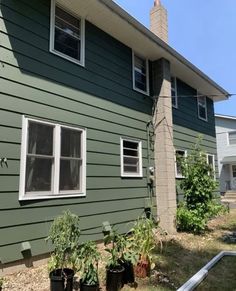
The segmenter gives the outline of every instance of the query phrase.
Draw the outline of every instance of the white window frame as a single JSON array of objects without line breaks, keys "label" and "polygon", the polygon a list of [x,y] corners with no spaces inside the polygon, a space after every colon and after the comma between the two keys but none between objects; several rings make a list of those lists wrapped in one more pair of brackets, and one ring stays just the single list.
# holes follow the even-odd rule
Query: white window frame
[{"label": "white window frame", "polygon": [[[207,122],[208,121],[207,106],[207,100],[206,96],[199,96],[198,98],[197,96],[197,100],[198,114],[198,118],[202,120]],[[205,112],[206,118],[204,118],[200,116],[200,112],[199,107],[201,107],[205,109]],[[204,105],[200,104],[200,98],[204,98]],[[198,95],[200,95],[199,93]]]},{"label": "white window frame", "polygon": [[230,131],[227,133],[228,137],[228,145],[231,146],[236,146],[236,142],[235,144],[231,144],[230,141],[230,134],[234,133],[235,135],[236,133],[236,131]]},{"label": "white window frame", "polygon": [[[121,173],[121,177],[143,177],[142,159],[142,141],[134,139],[123,137],[121,137],[120,140],[120,157]],[[139,168],[139,173],[129,173],[124,171],[124,166],[123,157],[124,159],[123,150],[123,141],[126,141],[136,143],[138,144],[138,150]]]},{"label": "white window frame", "polygon": [[212,158],[213,164],[212,163],[213,169],[213,175],[214,181],[216,179],[216,175],[215,162],[215,156],[216,155],[207,153],[206,155],[207,159],[207,164],[210,165],[209,160],[209,156],[213,157]]},{"label": "white window frame", "polygon": [[[21,150],[20,175],[19,194],[19,200],[28,200],[51,199],[66,198],[73,197],[77,197],[86,196],[86,129],[82,128],[68,126],[61,124],[49,122],[23,116],[22,119],[22,127]],[[52,191],[43,191],[25,192],[26,161],[27,157],[28,137],[28,127],[29,121],[54,126],[53,139],[53,148],[54,164],[52,168]],[[61,156],[60,152],[61,142],[61,128],[66,128],[74,130],[77,130],[81,132],[81,158],[82,162],[81,169],[82,172],[81,177],[81,191],[77,190],[59,191],[60,162]]]},{"label": "white window frame", "polygon": [[[171,77],[171,95],[172,99],[176,100],[175,101],[175,106],[172,101],[172,107],[178,109],[178,98],[177,85],[177,81],[176,77]],[[172,91],[174,91],[174,96],[172,96]],[[173,85],[175,86],[172,86],[172,79],[174,84]]]},{"label": "white window frame", "polygon": [[[141,93],[149,96],[150,92],[149,83],[149,64],[148,59],[144,57],[139,54],[138,54],[133,51],[132,52],[132,67],[133,83],[133,89]],[[145,61],[146,69],[146,86],[147,90],[145,91],[144,91],[140,89],[135,86],[135,56],[136,56],[144,60]]]},{"label": "white window frame", "polygon": [[[85,66],[85,19],[74,13],[62,6],[57,3],[57,0],[51,0],[51,4],[50,23],[50,34],[49,51],[54,54],[72,62],[82,66]],[[78,19],[80,19],[80,60],[71,57],[59,51],[58,51],[54,48],[55,36],[55,11],[56,5],[66,12],[67,13]]]},{"label": "white window frame", "polygon": [[180,149],[176,149],[175,151],[175,177],[179,179],[181,179],[185,177],[181,174],[182,175],[178,174],[177,169],[177,155],[176,153],[178,152],[182,152],[184,153],[183,157],[186,158],[187,156],[187,150]]}]

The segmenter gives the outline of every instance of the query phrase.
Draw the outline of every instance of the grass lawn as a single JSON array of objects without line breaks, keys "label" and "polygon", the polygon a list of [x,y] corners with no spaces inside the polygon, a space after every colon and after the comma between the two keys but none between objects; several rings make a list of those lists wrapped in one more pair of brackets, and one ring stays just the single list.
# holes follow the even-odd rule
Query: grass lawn
[{"label": "grass lawn", "polygon": [[[209,229],[207,233],[201,236],[184,233],[179,233],[174,236],[167,237],[164,242],[162,253],[158,255],[157,265],[151,278],[147,280],[142,280],[138,281],[138,287],[136,290],[150,291],[155,290],[175,290],[183,284],[208,262],[211,259],[221,251],[224,250],[236,250],[236,243],[226,243],[223,239],[226,234],[236,230],[236,209],[232,209],[230,213],[222,217],[215,219],[209,223]],[[224,257],[211,271],[206,279],[197,290],[236,290],[236,278],[235,274],[236,266],[236,257]],[[122,290],[129,291],[133,289],[128,287]]]},{"label": "grass lawn", "polygon": [[[166,236],[163,240],[163,247],[162,252],[156,251],[157,259],[156,268],[153,270],[150,278],[137,280],[137,286],[133,287],[126,286],[121,290],[126,291],[161,291],[176,290],[190,278],[210,260],[222,250],[236,250],[236,243],[228,243],[223,240],[224,236],[232,232],[236,231],[236,209],[232,209],[228,215],[215,219],[209,223],[209,229],[206,234],[201,236],[184,233],[177,233],[176,235]],[[33,268],[9,275],[4,277],[4,286],[3,291],[49,291],[49,282],[47,270],[47,265],[35,268]],[[209,273],[209,275],[199,287],[197,290],[236,290],[236,278],[235,274],[236,264],[236,257],[224,257]],[[104,267],[105,262],[101,262],[100,281],[102,290],[105,290],[105,276]],[[75,290],[78,290],[78,284],[75,284]]]}]

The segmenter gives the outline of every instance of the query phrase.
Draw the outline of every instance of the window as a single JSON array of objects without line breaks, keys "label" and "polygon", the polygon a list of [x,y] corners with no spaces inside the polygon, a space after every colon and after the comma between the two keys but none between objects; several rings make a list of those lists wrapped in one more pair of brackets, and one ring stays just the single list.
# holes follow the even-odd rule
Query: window
[{"label": "window", "polygon": [[214,179],[215,177],[215,159],[214,155],[210,154],[207,154],[207,161],[208,165],[210,165],[212,169],[212,173]]},{"label": "window", "polygon": [[83,129],[75,128],[53,123],[36,120],[23,117],[22,135],[21,156],[20,183],[20,200],[29,199],[52,198],[75,196],[81,196],[85,195],[86,145],[86,131]]},{"label": "window", "polygon": [[121,138],[121,176],[126,177],[142,177],[143,173],[142,172],[142,145],[141,141],[137,141],[129,139],[125,139]]},{"label": "window", "polygon": [[51,0],[51,21],[50,44],[50,51],[62,57],[79,64],[84,66],[84,20],[73,14],[57,4],[55,0]]},{"label": "window", "polygon": [[198,98],[197,96],[198,112],[198,117],[203,120],[206,121],[207,121],[207,106],[206,97],[204,96],[199,96]]},{"label": "window", "polygon": [[175,77],[171,77],[171,91],[172,103],[172,107],[177,108],[178,108],[178,104],[177,89],[177,82]]},{"label": "window", "polygon": [[133,53],[133,89],[134,89],[142,93],[149,95],[149,81],[148,74],[149,70],[148,65],[148,60],[145,59]]},{"label": "window", "polygon": [[175,152],[176,160],[175,164],[176,178],[182,178],[184,177],[182,173],[181,163],[184,157],[185,158],[187,155],[187,151],[185,150],[176,150]]},{"label": "window", "polygon": [[228,132],[228,135],[229,145],[236,145],[236,131],[232,132]]}]

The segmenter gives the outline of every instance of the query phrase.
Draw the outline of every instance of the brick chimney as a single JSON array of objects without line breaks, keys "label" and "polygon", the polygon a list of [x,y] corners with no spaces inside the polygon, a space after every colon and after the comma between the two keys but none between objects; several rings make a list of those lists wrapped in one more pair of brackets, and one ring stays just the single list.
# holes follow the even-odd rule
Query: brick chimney
[{"label": "brick chimney", "polygon": [[167,10],[162,5],[160,0],[155,0],[154,3],[154,7],[151,9],[150,14],[150,30],[155,34],[161,39],[165,42],[168,43],[168,23]]}]

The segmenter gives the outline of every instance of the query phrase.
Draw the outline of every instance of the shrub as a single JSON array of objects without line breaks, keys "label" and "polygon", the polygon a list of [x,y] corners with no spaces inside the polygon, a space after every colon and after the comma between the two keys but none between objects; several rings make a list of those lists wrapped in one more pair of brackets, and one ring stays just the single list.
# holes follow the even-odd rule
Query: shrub
[{"label": "shrub", "polygon": [[177,216],[176,221],[178,230],[189,231],[195,233],[203,232],[206,228],[208,220],[222,212],[224,208],[215,198],[213,194],[216,189],[218,184],[214,177],[215,176],[214,169],[207,162],[207,157],[205,152],[201,148],[201,137],[199,137],[191,153],[187,157],[179,159],[182,171],[184,177],[180,184],[181,189],[184,191],[184,203],[179,206],[177,210]]}]

